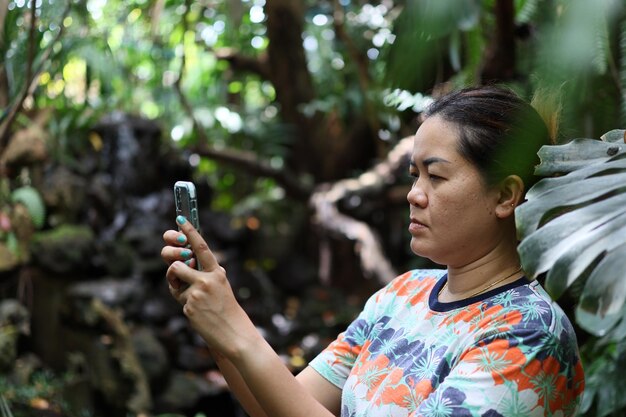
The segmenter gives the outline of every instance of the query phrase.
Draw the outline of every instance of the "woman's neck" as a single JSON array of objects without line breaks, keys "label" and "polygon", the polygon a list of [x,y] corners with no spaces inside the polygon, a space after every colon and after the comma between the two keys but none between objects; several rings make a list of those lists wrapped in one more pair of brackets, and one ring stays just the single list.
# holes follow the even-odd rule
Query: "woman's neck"
[{"label": "woman's neck", "polygon": [[465,299],[470,297],[512,282],[520,278],[524,274],[521,269],[519,257],[515,246],[507,245],[504,247],[499,247],[495,248],[484,256],[467,264],[458,266],[448,266],[448,279],[447,284],[439,295],[439,300],[443,302],[450,302]]}]

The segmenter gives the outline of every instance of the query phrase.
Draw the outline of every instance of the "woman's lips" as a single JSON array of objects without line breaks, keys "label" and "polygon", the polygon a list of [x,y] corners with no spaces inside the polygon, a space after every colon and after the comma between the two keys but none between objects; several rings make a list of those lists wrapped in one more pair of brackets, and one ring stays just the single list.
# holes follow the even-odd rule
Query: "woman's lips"
[{"label": "woman's lips", "polygon": [[424,230],[428,228],[428,226],[421,222],[416,219],[411,218],[410,221],[409,228],[409,232],[412,233],[416,233],[420,231]]}]

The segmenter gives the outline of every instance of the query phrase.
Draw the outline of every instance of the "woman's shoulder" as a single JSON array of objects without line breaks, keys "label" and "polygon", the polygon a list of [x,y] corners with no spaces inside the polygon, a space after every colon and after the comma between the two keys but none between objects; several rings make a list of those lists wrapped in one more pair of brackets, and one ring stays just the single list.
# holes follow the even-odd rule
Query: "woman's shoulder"
[{"label": "woman's shoulder", "polygon": [[547,317],[550,319],[548,329],[554,334],[558,334],[562,332],[574,333],[573,327],[567,315],[557,302],[551,297],[539,282],[535,280],[528,285],[529,289],[533,292],[537,300],[536,302],[545,307],[547,311]]},{"label": "woman's shoulder", "polygon": [[532,335],[543,334],[552,338],[564,340],[575,340],[575,333],[569,318],[559,305],[550,296],[543,288],[540,283],[535,280],[503,292],[485,301],[488,307],[483,313],[490,311],[493,315],[487,314],[492,323],[497,322],[496,317],[501,318],[509,325],[504,327],[518,335],[526,333]]},{"label": "woman's shoulder", "polygon": [[397,292],[401,290],[406,290],[418,286],[422,287],[434,285],[437,282],[445,275],[447,271],[443,269],[414,269],[405,272],[395,278],[387,284],[383,290],[388,293],[391,292]]},{"label": "woman's shoulder", "polygon": [[403,297],[409,297],[413,299],[419,295],[427,296],[438,281],[446,274],[447,270],[433,269],[417,269],[410,270],[398,276],[391,281],[377,292],[373,297],[377,303],[392,303],[396,302]]},{"label": "woman's shoulder", "polygon": [[400,275],[394,278],[390,283],[391,285],[395,282],[411,281],[415,280],[417,281],[434,280],[435,282],[442,278],[448,271],[444,269],[413,269],[407,271]]},{"label": "woman's shoulder", "polygon": [[435,269],[414,269],[397,276],[371,296],[367,301],[365,305],[361,316],[369,321],[373,321],[378,320],[382,317],[391,317],[397,315],[399,311],[409,308],[414,310],[418,304],[423,305],[427,307],[428,297],[432,289],[439,280],[446,274],[447,270]]}]

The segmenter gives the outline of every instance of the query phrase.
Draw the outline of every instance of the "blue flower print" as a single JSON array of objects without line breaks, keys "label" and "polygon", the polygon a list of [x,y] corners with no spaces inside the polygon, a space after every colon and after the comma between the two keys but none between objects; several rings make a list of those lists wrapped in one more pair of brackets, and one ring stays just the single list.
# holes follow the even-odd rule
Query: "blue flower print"
[{"label": "blue flower print", "polygon": [[455,388],[449,387],[442,392],[440,391],[436,391],[425,400],[420,410],[425,417],[472,417],[471,411],[461,406],[465,400],[466,396],[463,392]]},{"label": "blue flower print", "polygon": [[374,338],[369,348],[369,350],[374,357],[380,354],[388,355],[395,351],[396,346],[401,342],[407,339],[403,339],[404,331],[403,329],[399,329],[387,328]]},{"label": "blue flower print", "polygon": [[369,337],[370,336],[371,324],[363,319],[357,319],[351,324],[345,333],[344,337],[344,341],[348,343],[352,346],[362,346]]}]

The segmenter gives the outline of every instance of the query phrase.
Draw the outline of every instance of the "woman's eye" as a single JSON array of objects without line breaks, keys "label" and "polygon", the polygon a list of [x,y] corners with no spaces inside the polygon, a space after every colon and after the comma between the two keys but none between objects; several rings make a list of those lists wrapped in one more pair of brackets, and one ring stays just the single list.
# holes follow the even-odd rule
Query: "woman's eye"
[{"label": "woman's eye", "polygon": [[[432,181],[439,181],[444,179],[444,178],[438,175],[427,173],[427,177]],[[415,171],[416,172],[409,172],[409,176],[412,177],[414,183],[416,181],[420,178],[420,176],[419,172]]]}]

